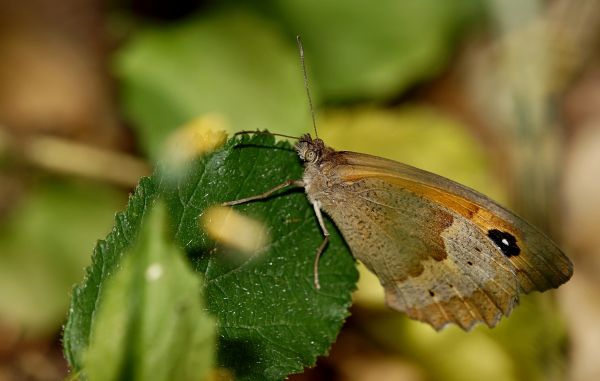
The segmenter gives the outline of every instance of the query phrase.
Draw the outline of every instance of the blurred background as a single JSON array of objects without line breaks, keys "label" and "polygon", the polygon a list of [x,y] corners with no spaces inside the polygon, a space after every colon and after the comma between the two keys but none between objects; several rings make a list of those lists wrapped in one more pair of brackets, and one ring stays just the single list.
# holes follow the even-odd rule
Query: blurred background
[{"label": "blurred background", "polygon": [[302,36],[320,136],[334,148],[366,152],[405,162],[447,176],[490,195],[548,232],[574,261],[575,277],[557,291],[523,296],[520,307],[493,330],[480,326],[467,334],[452,326],[440,333],[385,308],[377,280],[363,271],[352,314],[327,358],[293,380],[600,380],[600,113],[600,2],[593,0],[454,0],[382,0],[370,2],[356,0],[178,1],[140,0],[27,0],[18,2],[0,1],[0,380],[61,380],[68,374],[59,343],[72,285],[80,280],[97,239],[105,236],[140,176],[148,174],[166,139],[181,126],[194,121],[230,131],[264,129],[294,135],[313,131],[294,36]]}]

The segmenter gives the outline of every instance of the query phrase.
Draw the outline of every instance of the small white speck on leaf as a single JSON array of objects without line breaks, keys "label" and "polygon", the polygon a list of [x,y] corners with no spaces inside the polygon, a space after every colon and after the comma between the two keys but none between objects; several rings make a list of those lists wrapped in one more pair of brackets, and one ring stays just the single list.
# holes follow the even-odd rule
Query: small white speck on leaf
[{"label": "small white speck on leaf", "polygon": [[161,264],[157,263],[154,263],[147,267],[145,275],[148,282],[149,281],[155,281],[159,279],[162,276],[163,272],[163,268]]}]

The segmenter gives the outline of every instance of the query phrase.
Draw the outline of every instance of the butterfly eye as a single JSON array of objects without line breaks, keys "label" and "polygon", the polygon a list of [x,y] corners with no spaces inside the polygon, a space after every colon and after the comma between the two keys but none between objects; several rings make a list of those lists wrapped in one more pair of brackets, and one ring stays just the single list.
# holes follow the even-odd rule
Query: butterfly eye
[{"label": "butterfly eye", "polygon": [[317,153],[313,150],[307,150],[306,154],[305,155],[305,160],[308,162],[312,163],[316,161],[317,159]]}]

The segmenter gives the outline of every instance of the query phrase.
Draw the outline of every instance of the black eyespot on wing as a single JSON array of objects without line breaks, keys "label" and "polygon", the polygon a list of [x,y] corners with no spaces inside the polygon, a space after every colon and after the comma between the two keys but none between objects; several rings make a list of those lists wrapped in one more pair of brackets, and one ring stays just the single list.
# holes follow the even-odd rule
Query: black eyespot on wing
[{"label": "black eyespot on wing", "polygon": [[507,232],[501,231],[497,229],[492,229],[488,231],[488,237],[493,241],[495,245],[499,247],[504,255],[508,257],[516,256],[520,254],[520,249],[518,245],[515,237],[511,234]]}]

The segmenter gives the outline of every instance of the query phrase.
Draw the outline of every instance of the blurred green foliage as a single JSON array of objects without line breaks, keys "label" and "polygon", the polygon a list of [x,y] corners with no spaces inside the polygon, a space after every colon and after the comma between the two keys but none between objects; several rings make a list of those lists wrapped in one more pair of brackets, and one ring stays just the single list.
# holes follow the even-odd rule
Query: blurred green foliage
[{"label": "blurred green foliage", "polygon": [[269,0],[255,3],[256,7],[281,27],[291,42],[295,35],[302,35],[314,84],[325,102],[335,102],[357,100],[379,101],[396,97],[408,88],[423,80],[430,78],[443,70],[455,48],[459,36],[485,16],[485,2],[480,0],[442,1],[432,0],[407,1],[385,0],[369,3],[359,0],[334,1],[304,0]]},{"label": "blurred green foliage", "polygon": [[441,3],[435,0],[415,1],[386,0],[367,7],[364,2],[270,1],[240,7],[232,1],[228,8],[183,20],[174,25],[144,26],[134,33],[116,57],[115,70],[122,84],[123,107],[132,122],[143,148],[154,157],[168,133],[190,119],[204,113],[221,114],[231,125],[230,131],[265,129],[296,135],[307,131],[309,123],[307,107],[295,40],[297,34],[304,40],[307,64],[315,103],[357,100],[383,100],[395,97],[411,86],[440,72],[448,61],[459,35],[484,15],[480,0]]},{"label": "blurred green foliage", "polygon": [[266,21],[246,13],[232,12],[215,14],[211,17],[196,17],[173,26],[151,27],[140,30],[117,56],[116,69],[122,84],[123,106],[127,114],[132,120],[142,146],[151,156],[155,157],[168,134],[184,123],[199,115],[210,113],[221,115],[231,126],[231,131],[264,129],[277,130],[284,126],[286,130],[296,134],[304,131],[309,119],[305,104],[305,95],[294,46],[286,43],[282,36]]},{"label": "blurred green foliage", "polygon": [[4,320],[22,329],[27,335],[36,336],[55,332],[65,318],[71,286],[82,276],[85,265],[89,263],[89,253],[98,237],[105,233],[110,226],[115,210],[120,207],[122,198],[120,194],[109,187],[68,181],[38,179],[11,211],[9,217],[0,223],[0,314]]}]

